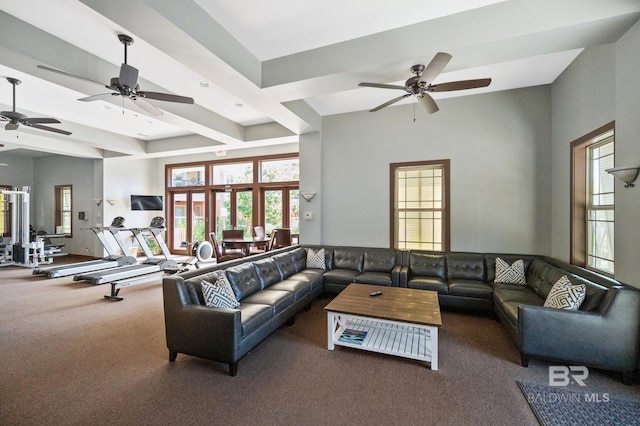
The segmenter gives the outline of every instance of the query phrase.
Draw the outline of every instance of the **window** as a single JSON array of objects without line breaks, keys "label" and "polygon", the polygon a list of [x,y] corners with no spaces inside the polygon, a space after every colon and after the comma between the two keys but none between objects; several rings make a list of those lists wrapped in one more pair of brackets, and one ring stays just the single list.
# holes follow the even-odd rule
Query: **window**
[{"label": "window", "polygon": [[390,165],[391,187],[391,243],[392,247],[400,249],[418,249],[440,251],[449,251],[449,211],[448,207],[449,193],[449,160],[407,163],[395,163]]},{"label": "window", "polygon": [[614,179],[612,175],[608,174],[605,170],[614,166],[614,158],[615,148],[613,123],[611,123],[572,143],[572,158],[571,247],[571,263],[612,276],[614,275]]},{"label": "window", "polygon": [[63,234],[72,235],[72,185],[55,185],[55,230],[56,234]]},{"label": "window", "polygon": [[200,163],[168,164],[165,169],[166,183],[166,195],[172,206],[167,209],[168,222],[173,224],[167,231],[167,240],[172,242],[169,249],[176,254],[188,254],[181,242],[188,241],[193,242],[207,239],[210,232],[216,232],[219,240],[223,229],[243,229],[245,237],[251,237],[254,226],[264,226],[268,231],[277,227],[291,228],[293,234],[299,233],[299,202],[298,198],[299,160],[297,154],[283,154],[270,156],[215,160]]},{"label": "window", "polygon": [[603,141],[593,145],[588,148],[589,165],[588,169],[589,183],[587,201],[587,266],[613,275],[614,271],[614,177],[604,171],[614,166],[614,150],[613,133]]}]

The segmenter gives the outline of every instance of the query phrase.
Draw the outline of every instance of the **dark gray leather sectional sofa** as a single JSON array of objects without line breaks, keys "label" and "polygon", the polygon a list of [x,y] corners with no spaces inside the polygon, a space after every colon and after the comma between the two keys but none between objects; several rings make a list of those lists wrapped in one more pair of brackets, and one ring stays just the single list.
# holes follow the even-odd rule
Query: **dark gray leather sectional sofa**
[{"label": "dark gray leather sectional sofa", "polygon": [[[453,252],[406,251],[390,249],[355,247],[308,246],[288,248],[218,265],[206,270],[197,270],[166,278],[163,283],[167,344],[172,362],[179,352],[229,364],[232,376],[236,373],[238,360],[276,329],[323,292],[335,295],[351,283],[366,283],[384,286],[403,287],[438,291],[441,307],[494,313],[521,350],[523,366],[527,366],[530,357],[607,369],[622,372],[626,383],[631,379],[638,365],[640,348],[640,291],[598,274],[544,256]],[[241,304],[236,310],[205,307],[199,283],[216,269],[224,269]],[[587,295],[579,311],[571,311],[542,307],[552,286],[564,274],[575,284],[586,284]],[[519,259],[524,260],[527,285],[495,284],[495,257],[500,257],[510,264]],[[325,250],[326,270],[306,268],[306,252],[309,248]]]}]

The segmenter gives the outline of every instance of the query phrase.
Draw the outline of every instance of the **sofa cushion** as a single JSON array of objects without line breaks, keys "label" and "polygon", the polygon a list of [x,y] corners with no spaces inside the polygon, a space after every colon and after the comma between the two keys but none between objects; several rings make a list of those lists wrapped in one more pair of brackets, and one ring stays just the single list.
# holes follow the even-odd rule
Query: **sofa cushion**
[{"label": "sofa cushion", "polygon": [[226,269],[225,272],[233,290],[237,300],[241,301],[246,297],[262,289],[262,287],[254,266],[252,262],[248,262],[243,264]]},{"label": "sofa cushion", "polygon": [[335,248],[333,254],[333,269],[341,269],[352,270],[358,272],[362,272],[363,268],[364,249],[352,248]]},{"label": "sofa cushion", "polygon": [[392,281],[390,273],[386,272],[368,272],[366,271],[356,276],[355,282],[360,283],[376,285],[390,286],[392,285]]},{"label": "sofa cushion", "polygon": [[261,284],[261,286],[263,289],[268,287],[280,281],[281,280],[281,276],[275,261],[273,258],[265,258],[253,262],[256,272]]},{"label": "sofa cushion", "polygon": [[307,253],[305,249],[301,247],[299,247],[290,252],[296,271],[299,272],[303,270],[307,267],[306,262],[307,264]]},{"label": "sofa cushion", "polygon": [[484,258],[482,254],[472,253],[446,253],[447,277],[449,280],[454,279],[460,279],[485,281],[485,277]]},{"label": "sofa cushion", "polygon": [[325,252],[324,248],[318,249],[309,248],[307,252],[306,265],[307,268],[315,269],[319,269],[326,270],[325,256]]},{"label": "sofa cushion", "polygon": [[535,259],[530,265],[527,271],[527,286],[534,290],[539,297],[545,300],[548,295],[551,288],[563,275],[567,275],[565,271],[552,265],[541,259]]},{"label": "sofa cushion", "polygon": [[448,292],[449,295],[454,296],[471,297],[475,298],[492,299],[493,295],[493,288],[488,284],[480,281],[474,280],[455,279],[449,281]]},{"label": "sofa cushion", "polygon": [[521,259],[514,261],[511,265],[499,257],[497,257],[495,267],[495,278],[494,282],[499,283],[507,284],[526,285],[526,278],[525,274],[524,261]]},{"label": "sofa cushion", "polygon": [[367,249],[364,253],[363,271],[368,272],[391,272],[396,264],[396,252],[392,249]]},{"label": "sofa cushion", "polygon": [[334,269],[325,272],[323,276],[325,281],[329,283],[343,284],[347,284],[354,283],[356,277],[359,273],[358,271],[345,269]]},{"label": "sofa cushion", "polygon": [[433,277],[442,279],[446,279],[445,255],[437,254],[416,253],[411,252],[409,256],[409,272],[410,276]]},{"label": "sofa cushion", "polygon": [[500,305],[511,302],[517,302],[523,304],[535,305],[540,306],[544,304],[544,299],[540,298],[535,292],[527,287],[508,285],[510,286],[494,287],[493,293],[494,303],[496,305]]},{"label": "sofa cushion", "polygon": [[286,253],[281,253],[277,254],[272,257],[276,263],[277,266],[280,273],[281,279],[284,279],[296,273],[296,268],[292,257],[289,252],[284,252]]},{"label": "sofa cushion", "polygon": [[294,302],[302,298],[312,290],[306,275],[296,274],[288,278],[273,285],[269,290],[280,290],[289,292],[294,295]]},{"label": "sofa cushion", "polygon": [[264,304],[248,303],[240,303],[242,335],[247,336],[258,329],[271,319],[275,315],[272,306]]},{"label": "sofa cushion", "polygon": [[445,280],[435,277],[427,277],[419,276],[410,279],[407,283],[407,287],[410,288],[436,291],[440,294],[448,294],[448,286]]},{"label": "sofa cushion", "polygon": [[214,284],[205,280],[201,282],[203,298],[206,306],[213,307],[235,309],[240,305],[236,298],[231,286],[223,271]]},{"label": "sofa cushion", "polygon": [[572,274],[566,274],[572,284],[577,285],[584,284],[586,289],[585,298],[579,309],[585,311],[593,311],[597,310],[606,294],[608,290],[607,287],[594,283],[583,278]]},{"label": "sofa cushion", "polygon": [[248,304],[250,303],[254,304],[268,305],[272,307],[274,315],[277,315],[293,304],[295,296],[292,292],[280,290],[274,290],[270,288],[263,290],[246,297],[243,302]]},{"label": "sofa cushion", "polygon": [[586,288],[584,284],[577,285],[573,286],[566,275],[564,275],[553,285],[545,301],[544,306],[557,309],[578,310],[584,300],[586,293]]}]

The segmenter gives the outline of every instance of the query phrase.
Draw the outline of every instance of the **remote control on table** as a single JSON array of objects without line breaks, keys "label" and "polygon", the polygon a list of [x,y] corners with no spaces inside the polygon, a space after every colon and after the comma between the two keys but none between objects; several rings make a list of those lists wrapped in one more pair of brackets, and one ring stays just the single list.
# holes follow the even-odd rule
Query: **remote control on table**
[{"label": "remote control on table", "polygon": [[372,297],[382,295],[382,291],[375,291],[370,293],[370,297],[371,295]]}]

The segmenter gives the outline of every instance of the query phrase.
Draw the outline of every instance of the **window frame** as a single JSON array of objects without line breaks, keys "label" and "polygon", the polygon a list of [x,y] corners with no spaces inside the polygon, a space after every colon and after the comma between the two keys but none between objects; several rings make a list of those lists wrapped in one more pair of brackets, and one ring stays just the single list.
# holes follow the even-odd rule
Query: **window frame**
[{"label": "window frame", "polygon": [[450,213],[451,209],[450,202],[450,159],[442,159],[440,160],[432,160],[396,163],[390,163],[390,248],[397,248],[398,244],[396,232],[396,220],[397,208],[396,195],[397,189],[396,173],[399,168],[413,168],[423,166],[427,168],[431,168],[438,167],[442,169],[442,180],[443,178],[442,191],[442,227],[441,231],[442,235],[441,250],[428,250],[426,251],[450,252]]},{"label": "window frame", "polygon": [[[58,226],[62,228],[62,233],[69,237],[73,237],[73,189],[71,184],[66,184],[62,185],[54,185],[55,215],[54,231],[57,235]],[[68,209],[65,209],[63,203],[63,191],[68,188],[69,192],[69,204]],[[64,232],[64,226],[63,221],[64,213],[68,213],[69,221],[69,232]]]},{"label": "window frame", "polygon": [[[588,212],[590,181],[589,148],[602,143],[607,138],[606,134],[611,132],[614,145],[614,165],[615,163],[615,121],[612,121],[570,143],[570,236],[570,263],[596,272],[611,277],[615,275],[601,269],[589,266],[588,258],[589,248],[588,228],[589,222]],[[614,186],[614,227],[615,225],[615,184]],[[615,274],[615,254],[613,261]]]}]

